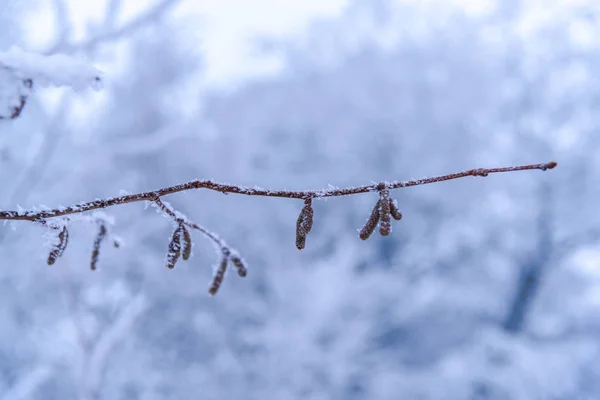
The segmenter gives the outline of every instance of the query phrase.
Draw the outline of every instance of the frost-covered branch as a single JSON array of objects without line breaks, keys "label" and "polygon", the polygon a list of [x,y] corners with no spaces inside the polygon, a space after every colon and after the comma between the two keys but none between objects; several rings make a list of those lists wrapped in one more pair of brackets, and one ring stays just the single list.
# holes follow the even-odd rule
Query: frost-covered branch
[{"label": "frost-covered branch", "polygon": [[130,203],[146,201],[155,202],[164,196],[180,192],[196,189],[208,189],[226,194],[231,193],[251,196],[274,197],[296,199],[314,199],[346,196],[372,192],[378,192],[384,189],[390,190],[446,181],[471,176],[477,176],[484,177],[494,173],[510,172],[526,170],[543,170],[552,169],[558,165],[553,161],[547,163],[487,169],[483,168],[467,170],[462,172],[414,180],[385,182],[355,187],[297,191],[289,190],[272,190],[255,187],[253,188],[216,182],[209,180],[194,180],[183,184],[162,188],[157,190],[120,196],[80,203],[69,207],[62,207],[49,210],[31,211],[0,211],[0,220],[24,220],[35,221],[80,213]]},{"label": "frost-covered branch", "polygon": [[34,87],[59,86],[68,86],[76,90],[80,90],[90,87],[99,90],[102,78],[100,71],[84,60],[60,54],[60,55],[45,56],[40,54],[25,51],[13,46],[9,51],[0,52],[0,119],[14,119],[19,117]]},{"label": "frost-covered branch", "polygon": [[[297,220],[296,229],[296,245],[298,249],[304,249],[306,242],[306,237],[312,228],[314,215],[312,199],[346,196],[364,193],[377,192],[379,197],[364,227],[360,230],[359,237],[365,241],[379,224],[381,235],[386,236],[391,233],[391,219],[400,220],[402,216],[397,203],[391,196],[390,190],[451,180],[470,176],[485,177],[490,174],[528,170],[546,170],[555,168],[557,163],[552,161],[547,163],[497,168],[482,168],[417,180],[384,182],[356,187],[340,188],[331,187],[327,189],[295,191],[285,190],[272,190],[255,187],[253,188],[214,182],[210,180],[195,180],[185,183],[152,191],[84,202],[68,207],[40,210],[0,211],[0,220],[22,220],[35,222],[47,226],[53,233],[48,263],[53,265],[66,249],[68,242],[68,232],[66,224],[71,216],[87,212],[135,202],[149,202],[174,221],[174,231],[167,248],[166,264],[169,269],[174,268],[179,259],[188,260],[192,250],[192,240],[188,228],[197,230],[213,243],[220,261],[216,266],[209,293],[214,295],[218,291],[229,264],[233,264],[239,276],[244,277],[247,273],[245,263],[239,254],[214,233],[202,226],[191,221],[163,200],[164,196],[194,189],[208,189],[226,194],[230,193],[253,196],[286,198],[303,200],[304,205]],[[107,234],[107,227],[110,223],[108,216],[101,215],[93,218],[99,228],[93,247],[90,268],[95,271],[99,255],[100,246]],[[118,247],[118,241],[114,241],[115,247]]]}]

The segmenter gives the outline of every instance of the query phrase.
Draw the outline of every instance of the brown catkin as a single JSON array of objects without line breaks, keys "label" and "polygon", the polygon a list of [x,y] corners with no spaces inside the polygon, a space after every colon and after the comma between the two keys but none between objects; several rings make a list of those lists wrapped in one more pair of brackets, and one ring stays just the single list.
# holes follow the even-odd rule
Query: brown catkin
[{"label": "brown catkin", "polygon": [[402,219],[402,214],[399,210],[397,206],[396,201],[390,198],[389,200],[390,206],[390,213],[393,218],[398,221]]},{"label": "brown catkin", "polygon": [[228,259],[225,255],[223,257],[213,279],[212,283],[209,289],[209,293],[212,295],[215,295],[219,289],[222,283],[228,264]]},{"label": "brown catkin", "polygon": [[381,212],[380,229],[380,234],[383,236],[388,236],[391,232],[391,223],[389,189],[384,189],[380,191]]},{"label": "brown catkin", "polygon": [[296,247],[300,250],[304,249],[306,244],[306,238],[307,234],[311,231],[313,224],[314,211],[312,207],[312,198],[304,199],[304,206],[301,211],[298,217],[296,225]]},{"label": "brown catkin", "polygon": [[381,200],[378,200],[376,204],[373,208],[372,212],[369,218],[363,227],[360,231],[359,236],[362,240],[368,239],[374,231],[379,221],[380,217]]},{"label": "brown catkin", "polygon": [[97,265],[97,262],[99,257],[100,245],[102,241],[106,235],[107,231],[105,226],[104,224],[100,224],[100,228],[93,244],[93,249],[91,258],[90,267],[91,270],[95,270]]},{"label": "brown catkin", "polygon": [[66,226],[64,226],[58,235],[58,242],[52,249],[49,254],[47,261],[48,265],[53,265],[58,258],[61,257],[65,250],[68,243],[69,235]]},{"label": "brown catkin", "polygon": [[245,277],[247,274],[247,269],[243,260],[241,257],[237,256],[232,256],[231,259],[232,264],[236,267],[238,275],[241,277]]},{"label": "brown catkin", "polygon": [[306,234],[302,231],[298,231],[297,229],[296,236],[296,246],[298,250],[301,250],[305,248],[306,242]]},{"label": "brown catkin", "polygon": [[297,219],[296,224],[296,245],[297,249],[301,250],[305,248],[306,240],[306,236],[307,232],[305,231],[304,226],[305,215],[306,209],[303,207]]},{"label": "brown catkin", "polygon": [[169,243],[168,251],[166,259],[166,264],[169,269],[173,269],[179,258],[181,254],[181,245],[180,241],[181,229],[181,225],[176,228],[174,232],[171,240]]},{"label": "brown catkin", "polygon": [[303,228],[306,234],[307,234],[311,231],[313,224],[314,211],[312,207],[312,199],[308,198],[309,199],[305,199],[304,204],[305,204],[303,208],[304,218],[302,225]]},{"label": "brown catkin", "polygon": [[184,260],[188,260],[191,255],[192,247],[192,242],[190,233],[188,229],[183,225],[181,225],[182,231],[183,244],[182,259]]}]

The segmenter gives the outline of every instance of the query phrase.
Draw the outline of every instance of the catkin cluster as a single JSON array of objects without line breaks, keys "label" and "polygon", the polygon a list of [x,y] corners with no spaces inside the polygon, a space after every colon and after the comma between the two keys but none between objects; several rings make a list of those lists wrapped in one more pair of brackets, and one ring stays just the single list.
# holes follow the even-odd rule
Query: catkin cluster
[{"label": "catkin cluster", "polygon": [[[173,269],[180,258],[185,261],[190,258],[192,251],[192,242],[191,235],[183,218],[176,221],[178,224],[173,233],[169,243],[166,258],[166,265],[169,269]],[[244,278],[247,274],[247,270],[244,260],[235,252],[234,252],[221,241],[217,240],[215,244],[218,244],[220,249],[221,257],[219,264],[215,269],[213,279],[209,288],[209,293],[214,296],[218,291],[224,279],[225,274],[228,267],[229,263],[233,264],[236,269],[239,276]]]},{"label": "catkin cluster", "polygon": [[371,214],[359,233],[359,237],[363,240],[367,239],[372,235],[378,224],[380,228],[379,231],[382,236],[387,236],[392,232],[391,218],[398,220],[402,219],[402,214],[398,209],[396,201],[391,198],[389,189],[384,187],[379,190],[379,198],[372,210]]},{"label": "catkin cluster", "polygon": [[[66,225],[59,226],[61,227],[53,226],[49,226],[52,230],[60,230],[55,239],[47,259],[47,264],[52,265],[62,256],[68,244],[69,238],[69,234]],[[108,233],[106,221],[99,219],[97,221],[99,228],[93,244],[90,265],[90,270],[96,270],[100,252],[101,244],[106,237]],[[114,239],[113,244],[115,248],[119,248],[119,240]]]}]

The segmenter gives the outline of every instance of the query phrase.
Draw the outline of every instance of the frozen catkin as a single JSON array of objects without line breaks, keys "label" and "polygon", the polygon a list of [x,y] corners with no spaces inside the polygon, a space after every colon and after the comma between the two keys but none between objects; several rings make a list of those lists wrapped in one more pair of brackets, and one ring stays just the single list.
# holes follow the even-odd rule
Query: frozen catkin
[{"label": "frozen catkin", "polygon": [[371,215],[363,227],[360,231],[359,236],[362,240],[368,239],[374,231],[378,224],[380,219],[381,200],[378,200],[372,211]]},{"label": "frozen catkin", "polygon": [[183,260],[187,260],[190,258],[192,249],[192,242],[190,233],[188,229],[183,225],[181,225],[182,233],[183,244],[182,257]]},{"label": "frozen catkin", "polygon": [[90,265],[90,270],[96,270],[100,250],[100,246],[107,233],[107,230],[104,224],[100,224],[98,232],[94,241]]},{"label": "frozen catkin", "polygon": [[313,224],[314,211],[312,207],[312,199],[309,198],[304,200],[304,206],[301,211],[298,217],[296,225],[296,247],[300,250],[305,248],[307,234],[311,231]]},{"label": "frozen catkin", "polygon": [[168,251],[166,259],[166,264],[169,269],[173,269],[175,266],[181,255],[181,235],[182,227],[180,224],[175,230],[169,243]]},{"label": "frozen catkin", "polygon": [[401,220],[402,218],[402,213],[399,211],[396,200],[390,198],[389,200],[390,206],[390,213],[393,218],[397,221]]},{"label": "frozen catkin", "polygon": [[380,213],[381,211],[380,220],[380,234],[383,236],[388,236],[391,232],[391,219],[390,198],[390,194],[389,189],[384,189],[379,191],[380,197],[380,202],[381,206]]},{"label": "frozen catkin", "polygon": [[231,261],[232,263],[235,267],[239,276],[244,278],[247,274],[247,268],[246,268],[244,260],[239,256],[235,255],[231,257]]},{"label": "frozen catkin", "polygon": [[50,252],[47,261],[47,265],[53,265],[59,257],[61,257],[65,250],[68,243],[69,235],[66,226],[63,226],[56,239],[58,239]]},{"label": "frozen catkin", "polygon": [[209,289],[210,295],[215,295],[218,291],[222,283],[228,264],[228,257],[224,254],[216,271],[211,285]]}]

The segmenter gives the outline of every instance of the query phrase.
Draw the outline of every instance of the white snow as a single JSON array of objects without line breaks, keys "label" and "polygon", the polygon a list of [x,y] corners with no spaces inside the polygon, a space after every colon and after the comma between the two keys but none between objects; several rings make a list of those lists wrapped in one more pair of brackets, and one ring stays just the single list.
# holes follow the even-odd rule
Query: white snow
[{"label": "white snow", "polygon": [[[47,56],[32,52],[25,51],[15,46],[6,51],[0,52],[0,69],[10,72],[14,79],[19,81],[31,79],[35,87],[56,86],[69,86],[76,90],[79,90],[91,87],[96,90],[101,89],[102,73],[85,60],[70,56],[60,54]],[[0,88],[3,82],[0,80]]]}]

